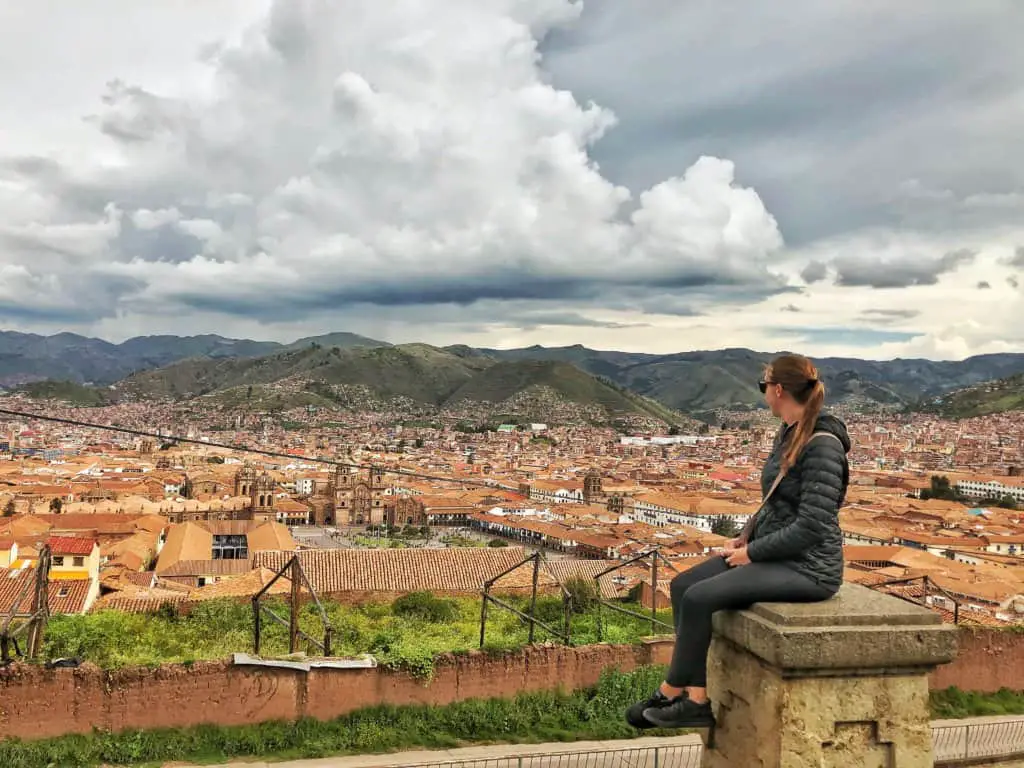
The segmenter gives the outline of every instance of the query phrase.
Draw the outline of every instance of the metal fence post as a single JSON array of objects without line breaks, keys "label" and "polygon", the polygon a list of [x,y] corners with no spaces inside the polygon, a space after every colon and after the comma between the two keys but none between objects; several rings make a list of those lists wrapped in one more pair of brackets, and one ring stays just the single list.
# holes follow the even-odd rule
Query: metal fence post
[{"label": "metal fence post", "polygon": [[970,742],[971,726],[969,725],[965,725],[964,748],[964,754],[963,756],[965,759],[970,757]]}]

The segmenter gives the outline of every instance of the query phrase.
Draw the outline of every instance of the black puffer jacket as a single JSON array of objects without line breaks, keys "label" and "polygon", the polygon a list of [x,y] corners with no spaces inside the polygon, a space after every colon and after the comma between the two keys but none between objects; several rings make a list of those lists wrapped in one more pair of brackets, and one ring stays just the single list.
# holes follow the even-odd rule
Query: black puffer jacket
[{"label": "black puffer jacket", "polygon": [[[808,444],[753,522],[748,539],[748,555],[752,561],[781,561],[825,587],[837,591],[842,582],[843,570],[842,535],[838,522],[838,511],[845,498],[849,480],[847,457],[851,443],[845,424],[831,414],[822,414],[818,419],[814,431],[828,432],[837,437],[819,436]],[[771,455],[762,471],[762,494],[767,493],[779,472],[788,436],[796,425],[779,429]]]}]

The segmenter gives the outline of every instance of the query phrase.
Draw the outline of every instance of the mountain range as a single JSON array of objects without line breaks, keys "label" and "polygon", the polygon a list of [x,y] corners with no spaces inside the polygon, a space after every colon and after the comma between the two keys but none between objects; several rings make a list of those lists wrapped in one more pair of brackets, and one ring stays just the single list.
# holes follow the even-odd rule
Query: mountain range
[{"label": "mountain range", "polygon": [[[120,344],[64,333],[50,337],[0,331],[0,385],[11,387],[44,380],[115,386],[115,392],[134,396],[184,398],[230,392],[249,388],[295,381],[306,398],[337,401],[354,387],[382,398],[399,398],[436,407],[474,401],[503,402],[539,387],[571,401],[600,406],[611,412],[635,412],[670,420],[673,411],[702,415],[717,410],[757,407],[763,399],[755,384],[774,354],[738,348],[658,354],[594,350],[581,345],[500,350],[459,345],[436,347],[424,344],[393,345],[346,332],[303,338],[289,344],[224,338],[216,335],[135,337]],[[959,361],[903,360],[875,361],[852,358],[815,358],[831,399],[869,406],[916,407],[949,393],[1024,373],[1024,354],[979,355]],[[53,391],[54,384],[29,386],[29,392]]]}]

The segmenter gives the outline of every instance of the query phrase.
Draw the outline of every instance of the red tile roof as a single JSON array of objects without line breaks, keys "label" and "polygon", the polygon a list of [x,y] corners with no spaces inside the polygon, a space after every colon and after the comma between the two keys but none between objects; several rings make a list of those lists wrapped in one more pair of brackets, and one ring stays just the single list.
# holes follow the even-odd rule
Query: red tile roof
[{"label": "red tile roof", "polygon": [[82,537],[66,536],[50,536],[47,541],[54,555],[77,555],[86,556],[90,555],[97,544],[96,540]]},{"label": "red tile roof", "polygon": [[[25,596],[19,603],[17,615],[22,616],[30,615],[31,611],[36,575],[35,569],[0,569],[0,615],[10,612],[22,590],[25,589]],[[50,612],[54,614],[82,614],[91,584],[91,579],[74,579],[51,582],[48,586],[49,604]]]}]

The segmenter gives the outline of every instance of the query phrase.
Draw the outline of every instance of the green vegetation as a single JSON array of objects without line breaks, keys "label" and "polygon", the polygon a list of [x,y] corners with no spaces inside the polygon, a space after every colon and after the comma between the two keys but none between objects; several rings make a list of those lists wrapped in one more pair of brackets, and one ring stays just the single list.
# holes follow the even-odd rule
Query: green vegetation
[{"label": "green vegetation", "polygon": [[628,674],[606,670],[595,688],[571,693],[545,692],[522,694],[512,699],[471,700],[444,706],[371,707],[328,722],[307,719],[297,723],[271,722],[235,727],[203,726],[188,728],[70,736],[34,742],[0,741],[0,764],[7,768],[50,768],[54,766],[75,766],[159,764],[166,761],[223,762],[237,758],[292,759],[389,752],[412,748],[441,749],[489,743],[536,743],[590,739],[629,739],[641,734],[623,721],[624,707],[648,695],[661,679],[661,669],[645,668]]},{"label": "green vegetation", "polygon": [[956,719],[983,716],[1006,715],[1024,715],[1024,691],[1014,691],[1004,688],[993,694],[963,691],[955,687],[951,687],[938,691],[931,691],[930,702],[933,717]]},{"label": "green vegetation", "polygon": [[713,520],[711,527],[711,532],[717,535],[732,538],[738,535],[740,531],[740,527],[732,520],[725,517],[719,516]]},{"label": "green vegetation", "polygon": [[968,388],[953,392],[940,398],[934,398],[922,406],[922,410],[931,411],[952,418],[966,418],[1010,411],[1024,410],[1024,374],[1018,374],[1006,378],[982,383]]},{"label": "green vegetation", "polygon": [[549,388],[556,395],[568,401],[586,405],[600,406],[611,415],[628,414],[646,416],[666,421],[678,419],[678,415],[658,403],[631,392],[607,379],[591,375],[570,363],[550,360],[522,360],[496,363],[477,374],[449,397],[446,404],[450,406],[465,401],[504,402],[525,391],[540,387]]},{"label": "green vegetation", "polygon": [[[226,600],[217,600],[197,604],[188,615],[179,616],[169,607],[151,615],[104,611],[79,616],[61,615],[51,618],[44,645],[43,659],[78,656],[107,669],[138,665],[222,659],[233,653],[252,650],[252,616],[250,604]],[[415,593],[391,605],[374,603],[352,608],[326,600],[324,606],[334,628],[334,652],[338,655],[373,654],[382,665],[407,670],[426,679],[432,675],[435,657],[446,652],[464,652],[479,647],[480,601],[472,598],[446,599]],[[528,627],[509,612],[491,608],[488,619],[486,648],[495,651],[516,649],[527,643]],[[650,622],[610,611],[603,612],[604,639],[614,643],[629,643],[651,634]],[[572,619],[572,635],[575,645],[597,641],[596,610],[591,602]],[[287,654],[287,629],[271,621],[262,622],[262,651],[267,657]],[[541,597],[538,601],[536,618],[559,627],[564,613],[559,598]],[[315,638],[323,634],[316,607],[307,603],[300,611],[300,628]],[[283,600],[268,600],[267,605],[280,616],[289,610]],[[521,611],[528,611],[527,599],[511,600]],[[546,633],[538,629],[537,640],[546,640]],[[662,612],[661,619],[666,620],[670,612]]]},{"label": "green vegetation", "polygon": [[935,499],[954,501],[973,507],[998,507],[1013,510],[1017,508],[1016,500],[1008,495],[1001,498],[978,498],[968,497],[960,493],[950,482],[947,476],[932,475],[930,479],[930,487],[921,491],[920,498],[924,500]]},{"label": "green vegetation", "polygon": [[[190,398],[204,396],[221,407],[279,411],[308,406],[327,408],[381,406],[397,398],[435,408],[453,407],[483,401],[498,405],[526,392],[548,391],[556,398],[587,407],[603,408],[611,417],[624,414],[676,421],[680,415],[651,400],[635,393],[608,379],[598,378],[567,362],[527,360],[500,362],[484,355],[461,355],[425,344],[367,347],[329,348],[313,343],[257,358],[190,359],[128,377],[118,385],[122,391],[141,397]],[[541,398],[538,405],[524,406],[523,410],[546,410],[552,404]],[[544,413],[519,413],[522,418],[543,417]],[[461,428],[470,431],[480,428],[466,422]],[[277,384],[286,381],[295,387]]]},{"label": "green vegetation", "polygon": [[96,407],[111,404],[114,400],[113,394],[109,389],[87,386],[71,381],[45,380],[28,383],[14,390],[37,399],[49,399],[63,401],[75,406]]},{"label": "green vegetation", "polygon": [[400,539],[385,537],[378,537],[354,536],[353,543],[359,547],[370,549],[378,548],[385,549],[396,549],[407,548],[410,546],[408,542]]},{"label": "green vegetation", "polygon": [[487,546],[485,543],[473,538],[468,537],[456,534],[450,534],[442,537],[441,541],[448,547],[466,547],[479,548]]}]

